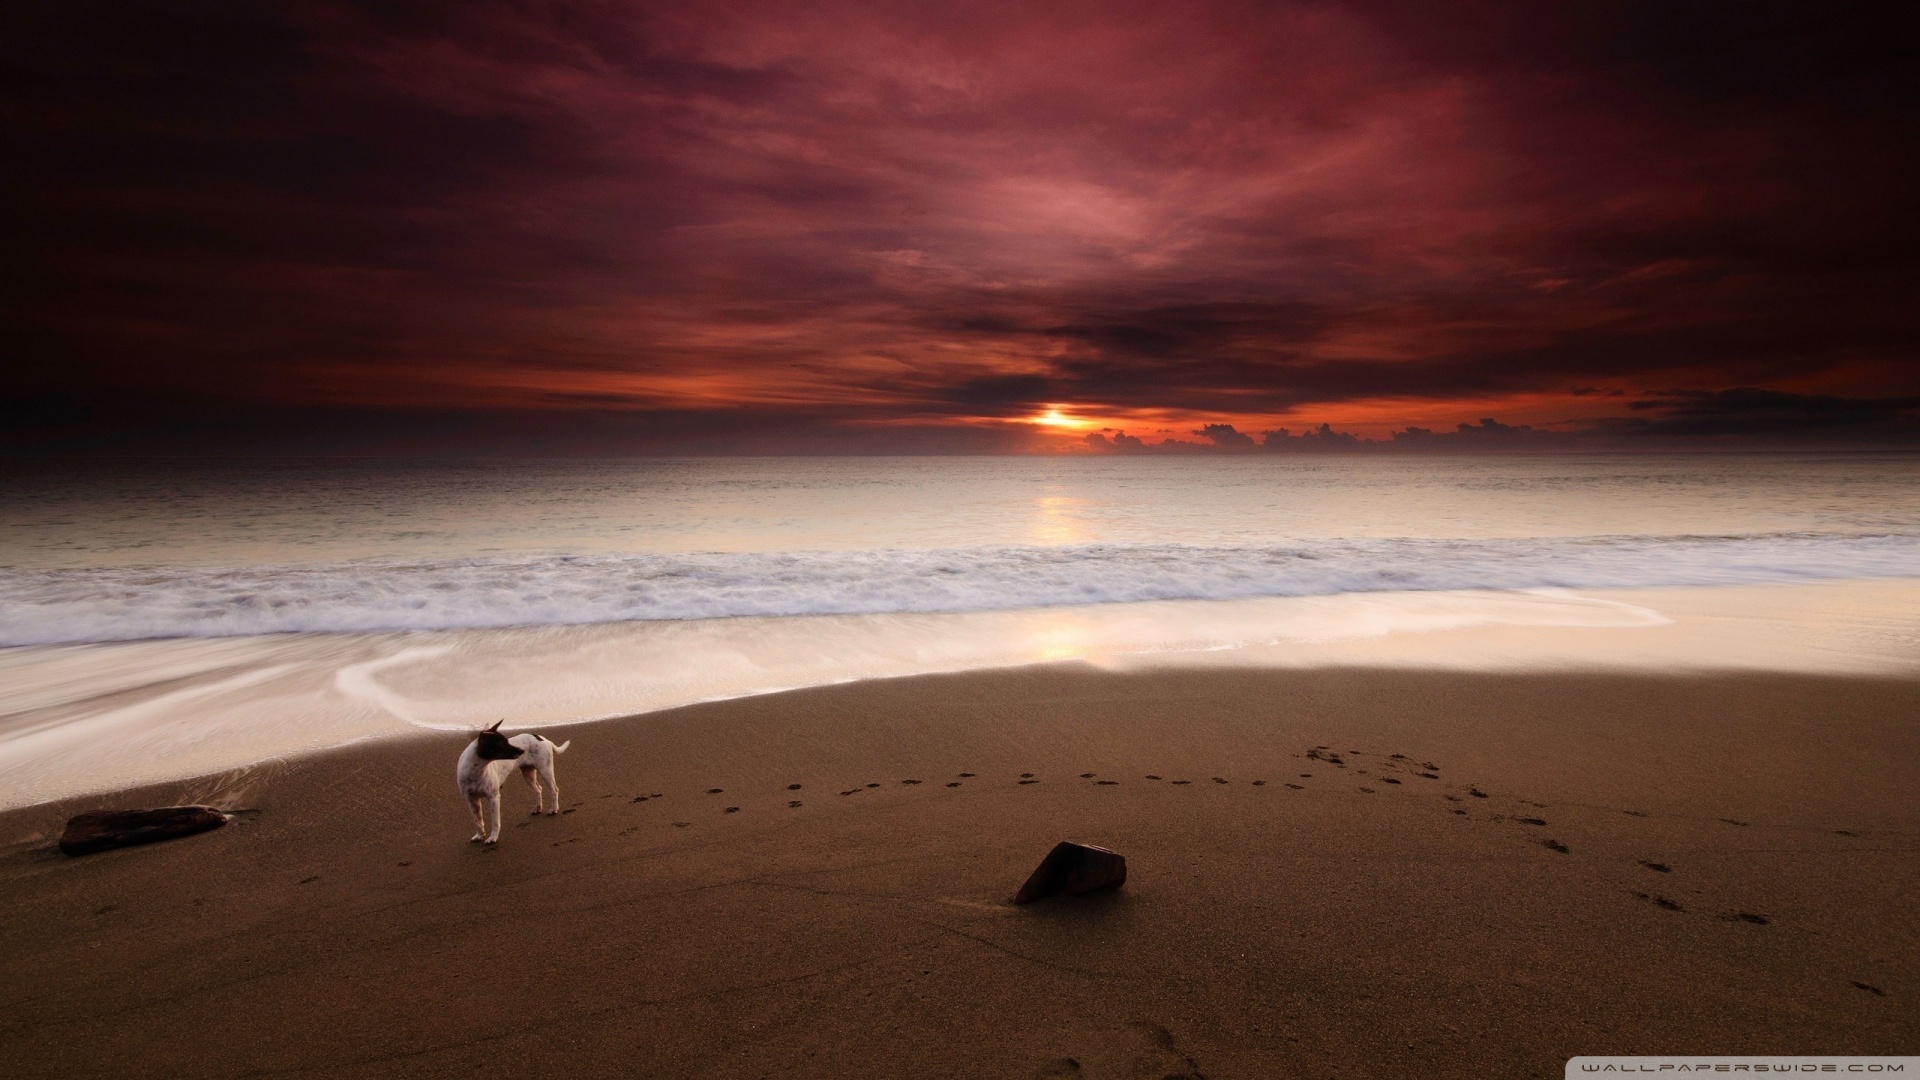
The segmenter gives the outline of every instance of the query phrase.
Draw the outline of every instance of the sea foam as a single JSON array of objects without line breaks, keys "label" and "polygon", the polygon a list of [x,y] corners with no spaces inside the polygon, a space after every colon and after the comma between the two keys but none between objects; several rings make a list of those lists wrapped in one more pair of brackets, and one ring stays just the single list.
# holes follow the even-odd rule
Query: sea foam
[{"label": "sea foam", "polygon": [[1385,591],[1688,586],[1920,576],[1920,535],[1840,535],[1809,532],[1730,536],[1609,536],[1514,539],[1313,539],[1259,546],[1104,544],[917,550],[683,553],[394,560],[225,568],[127,567],[0,570],[0,646],[285,633],[463,629],[733,617],[957,612],[1164,600],[1219,600]]}]

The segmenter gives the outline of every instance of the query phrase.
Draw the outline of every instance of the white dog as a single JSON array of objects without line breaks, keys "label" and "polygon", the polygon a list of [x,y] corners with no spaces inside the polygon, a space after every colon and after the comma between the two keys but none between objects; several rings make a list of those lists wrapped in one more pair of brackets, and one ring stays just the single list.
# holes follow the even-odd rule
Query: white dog
[{"label": "white dog", "polygon": [[539,735],[523,734],[509,739],[498,732],[498,722],[478,734],[462,753],[456,768],[456,782],[475,819],[477,829],[471,841],[492,844],[498,841],[501,826],[500,785],[506,774],[517,766],[536,795],[535,815],[545,808],[546,798],[542,790],[542,780],[551,799],[552,809],[545,811],[550,815],[559,813],[559,799],[553,756],[566,750],[570,742],[557,745]]}]

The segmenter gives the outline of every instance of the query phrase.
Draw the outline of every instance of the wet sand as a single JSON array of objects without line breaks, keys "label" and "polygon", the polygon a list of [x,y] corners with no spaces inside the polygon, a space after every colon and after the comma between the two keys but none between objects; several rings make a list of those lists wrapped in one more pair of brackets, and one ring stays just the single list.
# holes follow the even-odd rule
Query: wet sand
[{"label": "wet sand", "polygon": [[[501,844],[476,846],[451,774],[465,737],[433,734],[363,744],[256,770],[0,814],[0,1059],[12,1076],[787,1076],[1384,1077],[1558,1076],[1567,1056],[1598,1053],[1920,1053],[1920,680],[1832,675],[1483,673],[1378,669],[1105,671],[1063,665],[844,684],[558,729],[564,815],[529,819],[530,793],[513,779]],[[203,800],[249,809],[224,830],[163,844],[69,860],[50,849],[61,820],[86,808]],[[1131,878],[1123,891],[1014,909],[1007,899],[1058,839],[1099,843],[1127,854]]]},{"label": "wet sand", "polygon": [[681,620],[422,632],[272,634],[232,638],[188,638],[0,649],[0,810],[205,774],[315,752],[358,740],[470,729],[506,717],[521,725],[560,725],[667,710],[694,703],[855,681],[1081,660],[1112,671],[1172,666],[1261,668],[1414,667],[1456,670],[1745,670],[1920,678],[1920,578],[1628,590],[1495,590],[1365,593],[1220,601],[1170,601],[950,613]]}]

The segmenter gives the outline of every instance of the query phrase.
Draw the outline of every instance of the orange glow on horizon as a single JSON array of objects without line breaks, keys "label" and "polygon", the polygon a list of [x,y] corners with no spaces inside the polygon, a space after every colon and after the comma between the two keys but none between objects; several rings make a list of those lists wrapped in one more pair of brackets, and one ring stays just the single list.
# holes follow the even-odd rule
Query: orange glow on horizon
[{"label": "orange glow on horizon", "polygon": [[1327,424],[1335,431],[1382,443],[1411,426],[1446,434],[1486,418],[1548,431],[1582,427],[1604,417],[1623,415],[1640,390],[1534,392],[1461,398],[1385,396],[1303,405],[1286,411],[1248,411],[1092,403],[1046,403],[1022,415],[966,414],[930,408],[924,387],[874,385],[868,366],[852,363],[760,368],[742,364],[701,370],[630,371],[613,368],[532,368],[508,363],[493,368],[450,364],[415,366],[402,379],[357,362],[312,364],[301,379],[282,385],[297,400],[365,404],[367,386],[380,386],[379,405],[392,407],[455,402],[464,407],[563,412],[584,409],[674,410],[729,415],[746,408],[789,414],[838,409],[849,410],[836,421],[844,430],[906,428],[1015,428],[1028,432],[1023,453],[1084,452],[1088,436],[1125,434],[1156,445],[1167,441],[1212,446],[1206,427],[1224,424],[1259,443],[1267,432],[1285,428],[1298,437]]}]

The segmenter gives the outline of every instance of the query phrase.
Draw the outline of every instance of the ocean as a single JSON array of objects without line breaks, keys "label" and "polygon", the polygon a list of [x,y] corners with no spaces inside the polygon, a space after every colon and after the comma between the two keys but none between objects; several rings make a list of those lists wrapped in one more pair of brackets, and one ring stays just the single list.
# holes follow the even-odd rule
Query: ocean
[{"label": "ocean", "polygon": [[453,629],[767,616],[977,611],[1154,600],[1215,600],[1399,590],[1641,587],[1904,576],[1920,570],[1920,459],[1906,456],[1744,455],[1667,457],[1038,459],[1034,458],[731,459],[483,464],[279,463],[255,465],[153,463],[136,468],[45,469],[14,478],[0,507],[0,646],[285,633]]},{"label": "ocean", "polygon": [[[0,509],[0,805],[165,774],[180,775],[412,728],[558,723],[833,681],[1054,660],[1209,652],[1480,625],[1634,627],[1668,622],[1660,612],[1607,597],[1618,590],[1920,578],[1920,457],[1887,453],[1478,457],[800,458],[497,462],[10,462]],[[82,766],[109,739],[126,762]]]}]

